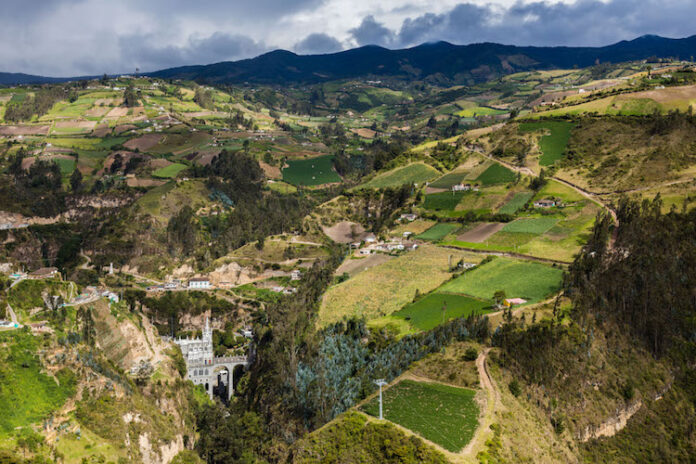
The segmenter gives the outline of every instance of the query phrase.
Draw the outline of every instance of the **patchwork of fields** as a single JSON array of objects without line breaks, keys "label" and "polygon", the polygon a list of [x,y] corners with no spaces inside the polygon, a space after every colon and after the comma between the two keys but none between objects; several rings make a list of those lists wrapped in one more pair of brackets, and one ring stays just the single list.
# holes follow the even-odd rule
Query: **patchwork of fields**
[{"label": "patchwork of fields", "polygon": [[393,313],[412,301],[417,289],[422,294],[430,292],[447,280],[451,275],[448,271],[450,259],[455,263],[461,259],[473,263],[481,262],[482,256],[462,251],[447,249],[427,244],[423,244],[416,250],[364,271],[346,281],[329,288],[323,296],[318,317],[318,325],[322,326],[355,316],[371,319]]}]

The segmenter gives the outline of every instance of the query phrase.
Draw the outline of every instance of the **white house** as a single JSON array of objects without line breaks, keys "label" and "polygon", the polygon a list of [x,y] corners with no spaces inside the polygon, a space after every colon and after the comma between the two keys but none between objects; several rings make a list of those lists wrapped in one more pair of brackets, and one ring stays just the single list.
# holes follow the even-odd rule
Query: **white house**
[{"label": "white house", "polygon": [[300,280],[301,278],[301,271],[299,270],[295,270],[291,271],[291,280],[293,281]]},{"label": "white house", "polygon": [[188,284],[188,289],[211,289],[211,284],[210,280],[206,277],[198,277],[196,278],[189,279]]},{"label": "white house", "polygon": [[461,184],[456,184],[451,187],[453,188],[451,188],[453,192],[466,191],[470,190],[471,189],[471,185],[469,184],[463,184],[459,183]]},{"label": "white house", "polygon": [[556,202],[554,200],[546,199],[542,199],[540,200],[536,200],[534,203],[534,207],[539,208],[548,208],[556,206]]}]

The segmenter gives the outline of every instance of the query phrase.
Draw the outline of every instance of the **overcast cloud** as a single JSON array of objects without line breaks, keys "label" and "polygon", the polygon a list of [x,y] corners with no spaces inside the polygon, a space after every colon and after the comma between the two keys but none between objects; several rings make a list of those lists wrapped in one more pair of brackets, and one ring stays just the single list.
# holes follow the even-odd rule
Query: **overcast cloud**
[{"label": "overcast cloud", "polygon": [[51,76],[70,76],[134,71],[136,67],[148,71],[181,65],[202,64],[253,57],[270,50],[281,48],[304,54],[329,53],[368,44],[399,48],[440,40],[463,44],[488,41],[520,45],[604,45],[646,34],[655,34],[671,37],[685,37],[695,34],[696,0],[557,0],[553,1],[505,0],[411,0],[406,3],[398,0],[248,0],[0,0],[0,71],[21,72]]}]

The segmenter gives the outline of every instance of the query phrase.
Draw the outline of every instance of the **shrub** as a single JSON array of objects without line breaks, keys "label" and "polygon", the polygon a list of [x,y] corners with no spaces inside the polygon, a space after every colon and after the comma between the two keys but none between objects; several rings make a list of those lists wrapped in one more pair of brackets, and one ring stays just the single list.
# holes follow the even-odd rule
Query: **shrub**
[{"label": "shrub", "polygon": [[467,361],[473,361],[477,359],[478,355],[478,351],[475,347],[471,347],[466,350],[466,351],[464,355],[464,359]]},{"label": "shrub", "polygon": [[512,395],[516,397],[520,395],[521,391],[521,388],[519,382],[515,379],[510,382],[508,386],[510,391]]}]

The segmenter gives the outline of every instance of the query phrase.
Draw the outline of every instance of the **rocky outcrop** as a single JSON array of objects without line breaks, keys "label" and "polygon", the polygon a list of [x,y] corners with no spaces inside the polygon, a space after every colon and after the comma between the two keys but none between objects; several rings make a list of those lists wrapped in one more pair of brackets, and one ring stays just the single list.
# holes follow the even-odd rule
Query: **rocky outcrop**
[{"label": "rocky outcrop", "polygon": [[580,434],[578,438],[580,442],[584,442],[601,437],[609,437],[613,436],[625,427],[629,419],[641,409],[642,403],[640,400],[617,410],[616,414],[612,416],[598,425],[586,427]]}]

